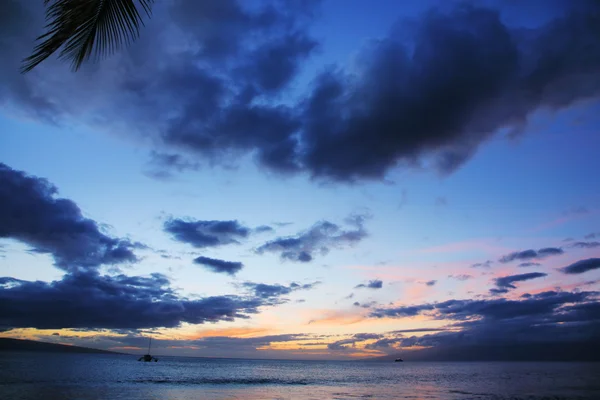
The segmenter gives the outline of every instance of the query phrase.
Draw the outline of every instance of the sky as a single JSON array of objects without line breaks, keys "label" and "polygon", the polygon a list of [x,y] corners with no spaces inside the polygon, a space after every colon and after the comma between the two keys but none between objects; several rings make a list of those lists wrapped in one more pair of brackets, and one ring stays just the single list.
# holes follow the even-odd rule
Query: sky
[{"label": "sky", "polygon": [[143,354],[151,336],[155,355],[317,359],[366,358],[464,346],[569,345],[598,344],[600,329],[600,157],[600,10],[594,1],[480,1],[476,2],[363,0],[245,1],[157,1],[137,41],[108,58],[89,63],[75,73],[66,62],[52,57],[27,74],[20,74],[21,59],[29,55],[44,26],[43,3],[6,0],[0,4],[0,232],[0,335]]}]

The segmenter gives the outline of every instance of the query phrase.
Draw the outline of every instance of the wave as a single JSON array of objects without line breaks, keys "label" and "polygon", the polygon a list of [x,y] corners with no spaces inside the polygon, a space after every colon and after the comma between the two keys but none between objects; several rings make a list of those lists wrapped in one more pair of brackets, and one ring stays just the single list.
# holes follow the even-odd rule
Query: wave
[{"label": "wave", "polygon": [[192,385],[308,385],[312,383],[307,380],[288,379],[268,378],[196,378],[183,380],[177,379],[139,379],[127,381],[132,383],[155,384]]}]

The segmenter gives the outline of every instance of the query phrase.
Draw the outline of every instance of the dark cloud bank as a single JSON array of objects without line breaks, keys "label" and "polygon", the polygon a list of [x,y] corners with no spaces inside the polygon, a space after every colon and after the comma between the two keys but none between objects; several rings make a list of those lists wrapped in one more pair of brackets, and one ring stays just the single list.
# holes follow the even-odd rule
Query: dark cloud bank
[{"label": "dark cloud bank", "polygon": [[[315,284],[300,285],[293,282],[286,290],[272,291],[265,295],[272,286],[256,284],[253,292],[244,296],[234,295],[213,296],[190,299],[180,295],[172,288],[166,276],[154,273],[147,277],[102,274],[101,266],[134,262],[139,259],[132,251],[146,246],[110,236],[102,232],[97,222],[83,216],[79,208],[73,201],[57,197],[57,188],[47,181],[0,164],[0,238],[11,238],[32,246],[34,252],[50,254],[58,267],[67,272],[61,280],[50,282],[26,281],[8,277],[0,277],[0,330],[22,327],[49,328],[79,328],[136,329],[158,327],[175,327],[185,323],[197,324],[246,318],[259,312],[260,307],[278,305],[288,300],[280,297],[293,291],[311,289]],[[165,224],[178,239],[200,247],[231,243],[238,237],[245,237],[249,232],[235,221],[199,221],[189,222],[176,220]],[[241,268],[241,264],[203,257],[194,260],[216,271],[233,274]]]},{"label": "dark cloud bank", "polygon": [[[393,167],[427,165],[443,173],[451,173],[469,159],[485,141],[504,127],[513,134],[520,132],[533,112],[541,108],[556,110],[600,95],[600,19],[597,2],[567,3],[560,17],[539,27],[527,29],[507,26],[494,10],[465,4],[446,11],[432,10],[413,23],[400,23],[385,37],[370,42],[359,55],[353,72],[333,67],[319,73],[308,90],[295,100],[281,102],[294,86],[305,61],[319,46],[307,31],[315,2],[292,3],[282,7],[277,1],[251,10],[242,2],[227,0],[216,2],[185,1],[157,4],[157,9],[139,41],[128,50],[98,65],[87,66],[75,76],[66,72],[66,66],[51,61],[27,76],[18,76],[19,61],[30,52],[32,40],[38,33],[32,27],[43,26],[41,5],[11,0],[2,3],[0,26],[2,69],[0,101],[41,119],[60,122],[77,115],[108,127],[127,126],[133,134],[153,135],[160,144],[154,157],[163,167],[177,170],[197,168],[197,162],[228,165],[240,155],[253,154],[261,167],[281,173],[305,172],[312,177],[341,181],[380,179]],[[93,113],[100,108],[102,116]]]},{"label": "dark cloud bank", "polygon": [[420,345],[433,348],[412,353],[406,350],[401,354],[408,359],[491,360],[599,360],[600,340],[600,292],[563,292],[549,291],[536,294],[525,294],[516,300],[497,298],[477,300],[450,300],[438,303],[427,303],[409,306],[377,308],[372,309],[370,316],[376,318],[386,317],[401,318],[425,314],[437,319],[446,320],[452,322],[437,332],[420,336],[410,336],[402,332],[396,335],[391,334],[366,346],[371,349],[378,349],[391,354],[397,353],[395,346],[401,346],[409,349]]}]

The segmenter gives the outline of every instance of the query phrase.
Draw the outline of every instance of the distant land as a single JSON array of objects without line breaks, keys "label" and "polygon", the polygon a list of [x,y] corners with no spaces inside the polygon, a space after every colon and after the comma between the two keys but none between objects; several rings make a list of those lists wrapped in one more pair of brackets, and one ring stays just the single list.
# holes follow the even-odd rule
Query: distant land
[{"label": "distant land", "polygon": [[[478,345],[430,348],[419,350],[409,350],[396,354],[359,360],[365,362],[378,361],[393,362],[396,358],[400,358],[407,362],[414,361],[563,361],[600,362],[600,343],[596,341],[567,343],[563,342],[551,343],[533,343],[517,345]],[[126,353],[115,352],[85,347],[66,345],[29,340],[6,338],[0,338],[0,352],[7,351],[64,353],[115,354],[121,355]],[[212,358],[210,357],[198,357],[202,358]]]},{"label": "distant land", "polygon": [[125,354],[110,351],[83,347],[59,344],[27,340],[8,338],[0,338],[0,352],[5,351],[51,352],[54,353],[76,353],[99,354]]},{"label": "distant land", "polygon": [[589,342],[581,342],[531,343],[516,345],[475,345],[431,348],[404,352],[397,354],[368,359],[364,361],[392,361],[398,357],[406,361],[565,361],[596,362],[600,361],[600,342],[596,341]]}]

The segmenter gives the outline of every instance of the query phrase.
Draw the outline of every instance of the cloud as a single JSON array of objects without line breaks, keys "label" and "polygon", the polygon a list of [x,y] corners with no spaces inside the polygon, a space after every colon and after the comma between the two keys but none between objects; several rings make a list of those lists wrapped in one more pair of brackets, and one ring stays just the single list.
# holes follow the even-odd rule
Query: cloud
[{"label": "cloud", "polygon": [[437,280],[431,280],[426,282],[425,281],[425,285],[430,286],[434,286],[437,282]]},{"label": "cloud", "polygon": [[541,266],[541,264],[536,262],[524,262],[519,264],[518,267],[528,267],[537,266]]},{"label": "cloud", "polygon": [[471,268],[490,268],[494,261],[488,260],[482,263],[476,263],[472,265],[471,264]]},{"label": "cloud", "polygon": [[595,241],[591,241],[589,242],[576,242],[571,245],[572,247],[585,248],[593,248],[600,247],[600,242]]},{"label": "cloud", "polygon": [[479,300],[472,299],[460,300],[449,300],[437,303],[429,303],[407,306],[376,308],[370,313],[370,317],[379,318],[387,317],[396,318],[412,317],[423,314],[427,314],[439,319],[444,319],[462,321],[480,318],[497,321],[523,317],[531,317],[541,315],[550,314],[571,303],[578,303],[586,301],[594,301],[599,292],[562,292],[548,291],[524,297],[520,300],[510,300],[503,298],[498,298]]},{"label": "cloud", "polygon": [[543,277],[547,276],[547,273],[535,272],[522,274],[512,275],[496,278],[495,280],[496,288],[489,291],[496,294],[502,293],[506,293],[510,289],[516,289],[515,282],[520,282]]},{"label": "cloud", "polygon": [[[392,168],[424,166],[449,174],[472,157],[483,143],[505,127],[512,132],[521,132],[531,115],[538,109],[560,110],[583,100],[597,98],[600,91],[597,79],[600,62],[595,8],[573,7],[545,25],[525,30],[504,25],[497,10],[466,5],[445,11],[431,10],[412,23],[398,22],[389,34],[366,45],[351,68],[332,68],[318,75],[308,93],[299,93],[297,102],[287,92],[304,63],[319,45],[308,33],[316,2],[274,3],[250,7],[242,1],[226,0],[219,2],[177,1],[158,4],[140,39],[129,48],[99,65],[86,66],[75,77],[67,72],[64,65],[50,60],[31,74],[20,76],[18,70],[21,59],[29,53],[37,32],[31,26],[43,26],[42,5],[8,0],[2,3],[0,27],[2,70],[0,101],[32,117],[56,123],[74,120],[155,139],[157,153],[172,155],[179,154],[191,162],[226,165],[248,153],[267,170],[283,173],[301,172],[323,180],[351,181],[383,178]],[[181,163],[170,165],[176,171]]]},{"label": "cloud", "polygon": [[192,245],[197,248],[215,247],[230,244],[240,244],[239,240],[246,239],[250,234],[251,230],[241,224],[236,220],[223,221],[211,220],[200,220],[171,218],[164,223],[164,231],[171,234],[175,240]]},{"label": "cloud", "polygon": [[458,275],[448,275],[448,279],[449,278],[455,279],[461,281],[465,281],[473,278],[473,276],[472,275],[464,274],[460,274]]},{"label": "cloud", "polygon": [[585,235],[584,238],[587,239],[593,239],[599,236],[600,236],[600,233],[592,233]]},{"label": "cloud", "polygon": [[200,163],[191,161],[179,154],[171,154],[152,151],[148,165],[149,169],[146,173],[149,176],[158,179],[168,179],[173,177],[173,171],[180,172],[188,170],[198,170],[200,167]]},{"label": "cloud", "polygon": [[290,285],[286,286],[278,284],[269,284],[249,282],[244,282],[241,286],[251,291],[256,297],[265,299],[283,296],[299,290],[309,290],[321,283],[318,281],[307,284],[300,284],[293,282]]},{"label": "cloud", "polygon": [[336,341],[328,344],[327,347],[329,350],[338,352],[339,351],[345,351],[350,350],[354,347],[356,343],[363,342],[369,340],[378,339],[382,337],[380,334],[368,333],[357,333],[349,338]]},{"label": "cloud", "polygon": [[553,256],[564,254],[564,251],[560,248],[543,248],[536,251],[532,249],[516,252],[511,253],[503,256],[498,260],[501,263],[508,263],[516,260],[520,261],[524,261],[534,259],[540,259],[548,257]]},{"label": "cloud", "polygon": [[9,278],[0,278],[0,325],[11,328],[28,327],[43,329],[77,328],[134,329],[161,327],[178,327],[183,323],[198,324],[247,318],[259,312],[259,307],[280,304],[282,300],[255,296],[239,296],[233,295],[213,296],[191,299],[178,295],[169,285],[169,280],[163,275],[155,273],[147,277],[119,275],[113,276],[101,275],[93,271],[69,273],[60,280],[48,283],[39,281],[33,282]]},{"label": "cloud", "polygon": [[369,216],[356,214],[348,218],[346,222],[353,227],[345,230],[333,223],[326,221],[318,222],[309,229],[294,236],[280,237],[267,242],[256,249],[257,254],[262,254],[266,252],[273,252],[278,253],[282,259],[298,262],[311,262],[317,253],[323,255],[327,254],[331,248],[341,248],[345,246],[352,246],[367,237],[367,233],[364,227],[364,220]]},{"label": "cloud", "polygon": [[234,275],[238,272],[243,268],[243,263],[239,262],[233,262],[216,259],[201,256],[194,259],[194,263],[201,265],[213,272],[220,273],[224,273],[230,275]]},{"label": "cloud", "polygon": [[[437,333],[406,337],[393,332],[386,334],[380,343],[374,342],[368,348],[382,350],[392,354],[402,348],[418,346],[433,347],[431,355],[440,359],[443,349],[458,349],[462,355],[453,355],[453,359],[467,359],[490,348],[480,346],[491,346],[502,350],[504,359],[522,359],[523,352],[532,347],[546,343],[552,343],[559,348],[570,348],[575,345],[585,348],[592,343],[598,344],[597,336],[599,311],[598,292],[558,292],[550,291],[533,295],[529,294],[524,295],[518,300],[497,299],[479,300],[456,300],[412,306],[437,319],[456,321],[444,327]],[[386,316],[403,317],[404,313],[398,308],[390,308],[388,314],[377,309],[372,316],[379,317]],[[554,355],[547,355],[541,359],[554,359]],[[536,354],[533,359],[540,359],[540,354]],[[483,355],[483,360],[490,355]],[[547,345],[544,352],[547,353]]]},{"label": "cloud", "polygon": [[0,162],[0,238],[12,238],[32,246],[34,252],[51,254],[59,268],[70,271],[82,268],[96,268],[102,265],[109,265],[130,262],[134,262],[138,260],[132,250],[144,246],[125,239],[112,237],[102,232],[97,222],[83,216],[78,206],[72,200],[56,197],[58,189],[48,181],[13,169]]},{"label": "cloud", "polygon": [[[373,41],[363,53],[353,74],[332,70],[320,76],[305,107],[303,144],[307,149],[303,160],[313,176],[322,176],[339,180],[382,178],[392,167],[418,165],[426,159],[432,159],[436,169],[444,173],[455,171],[476,152],[479,146],[501,128],[522,129],[531,113],[540,108],[560,109],[584,98],[597,97],[600,90],[597,80],[600,57],[590,56],[600,54],[600,46],[597,42],[597,20],[583,13],[570,13],[535,30],[524,31],[514,30],[503,24],[497,11],[465,5],[449,12],[430,11],[412,28],[396,28],[386,37]],[[557,65],[554,61],[566,55],[570,55],[569,61]],[[574,83],[567,92],[561,89],[564,82]]]},{"label": "cloud", "polygon": [[266,225],[262,225],[257,227],[253,230],[257,233],[272,232],[275,230],[270,226]]},{"label": "cloud", "polygon": [[362,308],[367,309],[372,307],[378,304],[376,301],[372,301],[364,303],[361,303],[357,301],[353,303],[353,306]]},{"label": "cloud", "polygon": [[592,258],[588,259],[581,260],[570,265],[565,267],[561,268],[561,271],[566,274],[579,274],[587,272],[596,269],[600,268],[600,258]]},{"label": "cloud", "polygon": [[383,281],[382,280],[374,279],[376,280],[371,280],[366,284],[360,284],[354,287],[357,288],[362,288],[377,289],[381,289],[383,285]]},{"label": "cloud", "polygon": [[[13,1],[2,4],[2,52],[0,56],[4,61],[1,85],[7,89],[1,92],[0,103],[14,103],[24,112],[46,120],[59,121],[72,118],[79,103],[82,118],[98,123],[97,117],[108,125],[137,133],[153,134],[157,140],[159,152],[171,155],[179,152],[216,164],[225,164],[239,154],[254,152],[258,161],[279,171],[294,167],[289,157],[295,144],[290,136],[299,125],[290,108],[279,104],[280,94],[287,90],[299,71],[301,64],[317,47],[317,42],[307,34],[307,23],[314,8],[311,1],[285,5],[272,1],[250,7],[244,2],[232,0],[199,3],[192,0],[156,4],[153,17],[146,25],[142,35],[133,45],[103,63],[101,68],[96,65],[87,65],[75,77],[61,64],[50,60],[31,74],[20,76],[18,70],[21,59],[31,51],[37,31],[31,26],[44,26],[43,6]],[[68,96],[53,96],[61,86],[72,93]],[[93,114],[93,109],[103,109],[102,117]],[[49,90],[39,90],[44,82]],[[180,164],[176,163],[169,166],[178,169]],[[198,20],[205,21],[199,29]]]}]

